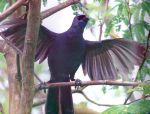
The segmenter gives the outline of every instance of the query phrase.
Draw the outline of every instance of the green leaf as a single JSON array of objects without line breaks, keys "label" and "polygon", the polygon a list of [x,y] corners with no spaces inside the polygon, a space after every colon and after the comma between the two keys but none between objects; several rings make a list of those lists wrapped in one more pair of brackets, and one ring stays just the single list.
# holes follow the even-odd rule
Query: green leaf
[{"label": "green leaf", "polygon": [[143,1],[141,5],[144,10],[150,15],[150,2],[146,1],[144,1],[144,3]]},{"label": "green leaf", "polygon": [[145,84],[141,84],[138,86],[143,88],[143,93],[146,94],[150,94],[150,82],[149,84],[147,83]]},{"label": "green leaf", "polygon": [[77,4],[73,5],[71,7],[73,11],[77,11],[79,9]]},{"label": "green leaf", "polygon": [[141,114],[146,114],[150,113],[150,100],[141,100],[136,102],[135,102],[131,104],[130,104],[128,108],[131,113],[132,111],[132,114],[138,113]]},{"label": "green leaf", "polygon": [[148,23],[145,21],[143,21],[143,22],[145,29],[149,31],[150,29],[150,23]]},{"label": "green leaf", "polygon": [[145,42],[146,39],[145,32],[144,22],[142,21],[140,21],[140,22],[133,25],[132,28],[134,29],[132,29],[134,34],[138,40],[139,41]]},{"label": "green leaf", "polygon": [[133,12],[132,10],[133,16],[134,23],[136,23],[140,20],[141,10],[142,10],[140,6],[141,5],[137,6],[136,8],[136,5],[133,9],[132,7]]},{"label": "green leaf", "polygon": [[128,10],[129,8],[127,4],[125,4],[127,3],[123,4],[122,14],[124,17],[128,17]]},{"label": "green leaf", "polygon": [[6,62],[4,56],[4,54],[0,53],[0,69],[2,69],[6,68]]},{"label": "green leaf", "polygon": [[132,36],[131,35],[131,31],[130,33],[129,29],[125,29],[127,30],[123,30],[123,38],[127,38],[128,39],[133,40]]},{"label": "green leaf", "polygon": [[122,20],[127,27],[129,25],[129,21],[128,18],[124,17],[123,19],[122,17]]},{"label": "green leaf", "polygon": [[96,20],[93,18],[91,18],[88,23],[86,27],[87,28],[88,28],[92,26],[96,23]]},{"label": "green leaf", "polygon": [[129,104],[131,105],[120,105],[114,106],[101,113],[102,114],[146,114],[150,113],[150,100],[141,100],[136,102]]},{"label": "green leaf", "polygon": [[112,29],[114,26],[113,22],[111,20],[107,25],[105,31],[105,37],[109,35],[109,34],[112,30]]},{"label": "green leaf", "polygon": [[6,8],[8,5],[9,4],[5,1],[7,0],[0,0],[0,12],[3,12]]},{"label": "green leaf", "polygon": [[123,4],[122,3],[118,5],[117,15],[118,15],[122,14],[123,8]]},{"label": "green leaf", "polygon": [[93,2],[93,3],[86,4],[86,8],[90,10],[93,10],[97,12],[103,9],[102,7],[104,6],[99,7],[101,6],[100,5]]}]

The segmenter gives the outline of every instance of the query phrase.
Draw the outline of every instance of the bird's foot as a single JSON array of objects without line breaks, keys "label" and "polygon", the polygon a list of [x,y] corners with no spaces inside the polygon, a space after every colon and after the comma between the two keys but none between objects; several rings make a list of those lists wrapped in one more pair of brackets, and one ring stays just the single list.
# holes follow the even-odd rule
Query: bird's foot
[{"label": "bird's foot", "polygon": [[38,87],[44,90],[44,93],[46,93],[46,88],[48,87],[46,87],[48,82],[42,82],[41,84],[40,82],[40,87]]},{"label": "bird's foot", "polygon": [[82,81],[79,79],[75,79],[75,89],[79,89],[82,85]]}]

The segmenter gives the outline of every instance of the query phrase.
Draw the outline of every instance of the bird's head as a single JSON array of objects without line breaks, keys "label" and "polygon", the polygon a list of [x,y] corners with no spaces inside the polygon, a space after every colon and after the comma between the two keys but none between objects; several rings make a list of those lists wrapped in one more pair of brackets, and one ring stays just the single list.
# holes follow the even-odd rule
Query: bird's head
[{"label": "bird's head", "polygon": [[78,15],[77,17],[76,15],[73,21],[72,25],[76,27],[81,27],[79,28],[84,29],[89,19],[88,16],[84,15]]}]

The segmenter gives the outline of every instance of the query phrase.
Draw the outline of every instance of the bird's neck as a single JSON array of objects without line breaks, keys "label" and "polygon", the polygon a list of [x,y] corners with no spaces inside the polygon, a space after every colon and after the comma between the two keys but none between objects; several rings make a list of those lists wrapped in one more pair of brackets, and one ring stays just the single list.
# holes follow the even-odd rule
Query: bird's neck
[{"label": "bird's neck", "polygon": [[73,34],[79,35],[83,35],[83,33],[84,29],[83,29],[78,26],[72,26],[68,29],[68,33],[69,32]]}]

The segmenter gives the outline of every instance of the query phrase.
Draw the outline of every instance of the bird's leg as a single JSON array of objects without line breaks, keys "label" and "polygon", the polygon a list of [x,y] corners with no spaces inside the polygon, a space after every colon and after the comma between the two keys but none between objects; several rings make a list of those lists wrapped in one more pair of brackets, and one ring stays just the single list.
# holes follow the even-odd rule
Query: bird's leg
[{"label": "bird's leg", "polygon": [[35,72],[34,74],[35,78],[40,82],[40,87],[38,88],[43,88],[44,92],[45,94],[46,92],[46,87],[47,83],[50,83],[48,82],[43,82],[36,74]]},{"label": "bird's leg", "polygon": [[75,89],[80,89],[78,88],[82,86],[82,81],[79,79],[75,79],[74,77],[75,73],[71,73],[73,74],[70,74],[70,79],[71,81],[75,81]]},{"label": "bird's leg", "polygon": [[47,82],[44,82],[40,83],[39,89],[40,88],[41,88],[45,91],[43,92],[46,93],[46,88]]},{"label": "bird's leg", "polygon": [[79,79],[75,79],[75,89],[79,90],[78,89],[82,86],[82,81]]}]

